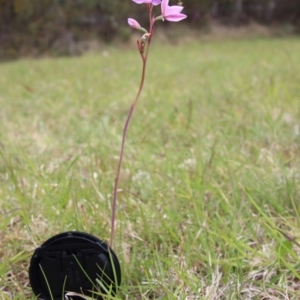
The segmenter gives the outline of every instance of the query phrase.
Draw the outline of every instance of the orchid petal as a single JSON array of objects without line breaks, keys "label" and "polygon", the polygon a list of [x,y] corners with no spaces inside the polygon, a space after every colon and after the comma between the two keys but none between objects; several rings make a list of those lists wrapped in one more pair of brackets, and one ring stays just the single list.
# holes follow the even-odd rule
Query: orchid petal
[{"label": "orchid petal", "polygon": [[166,11],[168,6],[169,0],[162,0],[161,5],[161,9],[162,15],[164,15]]},{"label": "orchid petal", "polygon": [[182,20],[186,18],[187,16],[187,15],[179,13],[180,14],[177,14],[165,16],[165,19],[172,22],[177,22]]},{"label": "orchid petal", "polygon": [[160,4],[161,2],[161,0],[152,0],[152,4],[155,6]]},{"label": "orchid petal", "polygon": [[168,6],[169,0],[162,0],[161,5],[161,10],[163,19],[165,19],[169,21],[176,22],[180,21],[186,18],[187,17],[186,15],[181,13],[184,7],[175,5],[175,6]]},{"label": "orchid petal", "polygon": [[151,0],[131,0],[134,2],[138,4],[147,3],[151,3]]},{"label": "orchid petal", "polygon": [[174,5],[173,6],[169,6],[168,9],[168,13],[170,14],[174,14],[179,13],[177,14],[181,13],[182,9],[183,11],[183,7],[182,6]]},{"label": "orchid petal", "polygon": [[181,6],[171,6],[167,8],[167,14],[174,14],[181,13],[181,12],[183,9],[183,7]]},{"label": "orchid petal", "polygon": [[147,4],[151,4],[156,5],[160,4],[161,0],[131,0],[134,2],[138,4],[143,4],[143,3]]},{"label": "orchid petal", "polygon": [[141,4],[145,2],[142,0],[131,0],[134,2],[138,4]]}]

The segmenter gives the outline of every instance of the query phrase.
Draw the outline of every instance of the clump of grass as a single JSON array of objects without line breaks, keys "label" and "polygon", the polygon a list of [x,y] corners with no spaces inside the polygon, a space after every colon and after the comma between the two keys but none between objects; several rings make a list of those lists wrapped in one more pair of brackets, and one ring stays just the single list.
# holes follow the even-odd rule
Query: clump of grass
[{"label": "clump of grass", "polygon": [[[299,205],[299,118],[300,42],[295,39],[246,40],[198,43],[194,42],[174,47],[153,45],[148,72],[148,80],[129,133],[120,188],[115,250],[121,261],[124,277],[118,299],[273,299],[299,299]],[[128,107],[134,95],[141,65],[134,52],[107,48],[104,52],[79,58],[65,59],[23,60],[13,63],[2,64],[0,82],[1,149],[0,153],[0,259],[0,294],[3,299],[33,299],[27,276],[28,263],[33,250],[46,239],[59,232],[75,229],[89,232],[105,240],[109,240],[112,189],[122,130]]]}]

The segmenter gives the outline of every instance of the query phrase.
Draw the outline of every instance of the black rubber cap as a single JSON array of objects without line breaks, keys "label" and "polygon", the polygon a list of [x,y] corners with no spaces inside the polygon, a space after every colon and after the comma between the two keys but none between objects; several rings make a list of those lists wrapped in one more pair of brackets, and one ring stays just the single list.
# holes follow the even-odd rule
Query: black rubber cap
[{"label": "black rubber cap", "polygon": [[[95,292],[106,294],[105,290],[112,290],[112,294],[115,295],[118,287],[121,283],[121,271],[118,259],[114,252],[108,246],[108,245],[99,239],[89,234],[80,232],[66,232],[57,235],[44,242],[41,247],[36,249],[31,259],[29,270],[29,277],[31,286],[34,293],[39,299],[50,300],[50,299],[59,300],[64,299],[65,292],[75,292],[98,299],[102,299],[102,297],[94,293]],[[83,299],[80,297],[76,297],[72,296],[72,299]]]}]

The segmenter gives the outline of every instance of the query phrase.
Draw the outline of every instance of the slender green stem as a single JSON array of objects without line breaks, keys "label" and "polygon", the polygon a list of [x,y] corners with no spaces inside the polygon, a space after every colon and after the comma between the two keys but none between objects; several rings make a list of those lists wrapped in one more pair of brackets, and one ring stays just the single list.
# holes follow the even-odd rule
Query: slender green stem
[{"label": "slender green stem", "polygon": [[[151,39],[151,33],[150,35],[147,43],[145,56],[144,54],[140,52],[143,64],[140,85],[137,94],[132,104],[130,109],[124,126],[120,153],[117,172],[117,175],[115,179],[113,199],[112,212],[111,224],[110,247],[112,248],[113,244],[115,224],[116,212],[117,200],[119,181],[121,172],[121,168],[123,159],[125,143],[129,124],[136,105],[142,91],[144,85],[145,79],[147,61]],[[152,30],[152,23],[151,21],[150,28],[150,33]]]}]

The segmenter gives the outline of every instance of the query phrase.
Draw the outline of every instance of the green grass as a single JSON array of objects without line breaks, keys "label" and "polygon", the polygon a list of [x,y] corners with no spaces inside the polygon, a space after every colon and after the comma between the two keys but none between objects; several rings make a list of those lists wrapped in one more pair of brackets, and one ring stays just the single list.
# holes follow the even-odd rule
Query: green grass
[{"label": "green grass", "polygon": [[[259,39],[228,41],[193,42],[176,46],[154,43],[150,55],[145,88],[130,125],[121,177],[114,249],[120,259],[123,272],[122,285],[117,297],[122,299],[300,299],[300,247],[299,243],[300,156],[300,40],[291,38],[281,39]],[[70,230],[86,231],[108,242],[110,231],[111,200],[123,125],[140,80],[141,62],[134,44],[128,49],[106,48],[102,52],[77,58],[22,60],[1,65],[0,82],[0,291],[1,299],[33,299],[28,281],[27,267],[34,249],[53,235]]]}]

